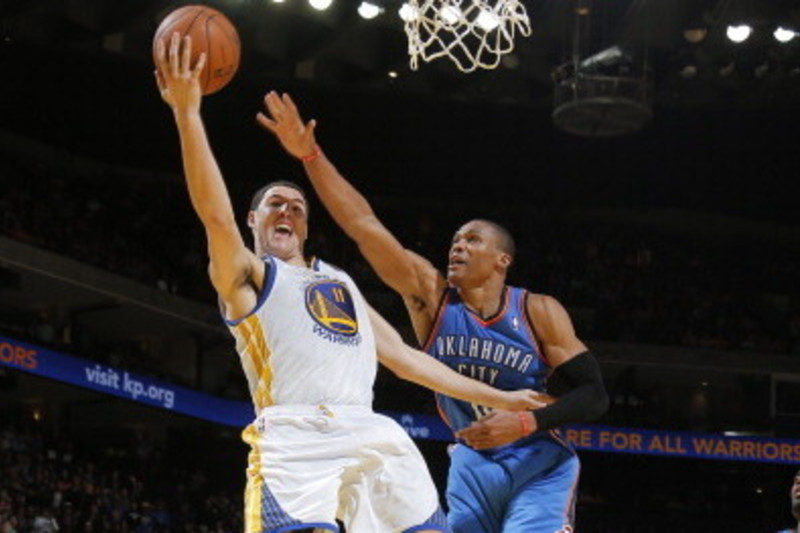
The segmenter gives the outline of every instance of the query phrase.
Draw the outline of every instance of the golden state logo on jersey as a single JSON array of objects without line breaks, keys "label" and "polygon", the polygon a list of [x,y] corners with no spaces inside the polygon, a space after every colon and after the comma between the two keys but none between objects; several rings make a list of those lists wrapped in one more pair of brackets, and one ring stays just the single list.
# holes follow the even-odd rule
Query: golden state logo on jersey
[{"label": "golden state logo on jersey", "polygon": [[309,284],[306,288],[305,296],[306,308],[315,323],[314,332],[327,339],[340,344],[360,344],[360,336],[358,332],[358,325],[352,296],[344,283],[327,279]]}]

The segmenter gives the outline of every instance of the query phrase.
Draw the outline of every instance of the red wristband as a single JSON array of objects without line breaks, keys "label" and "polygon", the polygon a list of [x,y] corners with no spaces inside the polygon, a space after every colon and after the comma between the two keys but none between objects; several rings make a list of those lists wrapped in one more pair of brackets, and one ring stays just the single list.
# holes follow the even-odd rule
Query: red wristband
[{"label": "red wristband", "polygon": [[527,412],[525,411],[518,411],[518,417],[520,422],[522,434],[523,437],[530,435],[533,431],[532,430],[532,424]]},{"label": "red wristband", "polygon": [[313,152],[307,155],[303,156],[300,157],[300,160],[305,163],[310,162],[318,158],[321,154],[322,153],[319,147],[315,145]]}]

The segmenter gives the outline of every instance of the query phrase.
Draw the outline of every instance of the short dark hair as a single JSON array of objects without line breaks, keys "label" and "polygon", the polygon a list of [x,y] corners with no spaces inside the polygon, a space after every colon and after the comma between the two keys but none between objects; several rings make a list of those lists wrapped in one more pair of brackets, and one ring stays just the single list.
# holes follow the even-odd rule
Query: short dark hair
[{"label": "short dark hair", "polygon": [[501,250],[509,255],[513,261],[515,257],[516,251],[516,247],[514,239],[510,232],[505,227],[498,223],[487,219],[476,219],[476,221],[484,223],[492,228],[496,232],[499,237],[498,246]]},{"label": "short dark hair", "polygon": [[277,180],[268,183],[256,191],[251,199],[250,206],[250,210],[253,211],[257,209],[267,191],[272,188],[278,186],[283,186],[295,189],[300,192],[307,205],[308,203],[307,196],[303,188],[293,182],[286,180]]}]

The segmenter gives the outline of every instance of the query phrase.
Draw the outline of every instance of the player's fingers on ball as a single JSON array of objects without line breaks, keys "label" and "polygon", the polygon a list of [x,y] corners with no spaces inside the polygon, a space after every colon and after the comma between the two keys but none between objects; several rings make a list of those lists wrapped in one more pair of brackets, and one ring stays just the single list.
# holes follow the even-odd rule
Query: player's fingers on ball
[{"label": "player's fingers on ball", "polygon": [[158,39],[156,43],[156,56],[157,64],[161,65],[164,61],[165,57],[165,48],[164,44],[163,39]]},{"label": "player's fingers on ball", "polygon": [[199,57],[197,63],[192,71],[192,76],[194,79],[198,79],[206,63],[207,59],[206,52],[202,52]]},{"label": "player's fingers on ball", "polygon": [[169,72],[169,65],[167,55],[167,48],[164,40],[162,39],[157,42],[157,64],[159,72],[162,76],[164,72]]},{"label": "player's fingers on ball", "polygon": [[178,60],[179,40],[179,35],[176,31],[171,38],[169,50],[169,62],[170,72],[172,76],[177,77],[179,70]]},{"label": "player's fingers on ball", "polygon": [[188,34],[183,38],[182,42],[180,58],[180,66],[181,72],[191,72],[192,66],[190,63],[191,61],[191,38]]}]

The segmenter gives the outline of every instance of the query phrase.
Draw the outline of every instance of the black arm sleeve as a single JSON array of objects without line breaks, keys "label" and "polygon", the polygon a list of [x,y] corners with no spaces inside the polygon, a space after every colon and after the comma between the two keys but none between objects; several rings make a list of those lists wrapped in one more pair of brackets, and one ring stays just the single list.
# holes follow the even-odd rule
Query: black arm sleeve
[{"label": "black arm sleeve", "polygon": [[565,424],[593,420],[603,415],[608,408],[609,400],[602,378],[598,362],[591,352],[587,351],[579,354],[568,361],[556,367],[548,382],[548,392],[559,397],[555,402],[543,408],[532,411],[537,423],[538,431],[548,430]]}]

